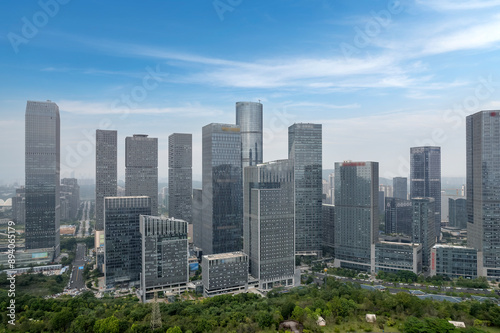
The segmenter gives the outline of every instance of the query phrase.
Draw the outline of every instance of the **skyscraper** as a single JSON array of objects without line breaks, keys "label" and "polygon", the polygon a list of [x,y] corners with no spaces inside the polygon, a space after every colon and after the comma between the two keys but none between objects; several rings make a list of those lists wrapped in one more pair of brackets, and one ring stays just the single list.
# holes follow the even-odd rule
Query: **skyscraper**
[{"label": "skyscraper", "polygon": [[267,290],[277,286],[293,286],[295,265],[294,208],[293,195],[294,191],[293,172],[293,160],[281,160],[244,168],[244,252],[248,254],[250,274],[259,280],[259,289]]},{"label": "skyscraper", "polygon": [[179,294],[187,289],[186,285],[189,280],[188,263],[188,224],[186,221],[169,218],[141,215],[140,220],[142,259],[141,288],[144,301],[156,291],[167,291]]},{"label": "skyscraper", "polygon": [[394,177],[393,180],[393,197],[396,198],[400,199],[407,200],[407,178],[405,177]]},{"label": "skyscraper", "polygon": [[202,228],[202,248],[204,254],[213,254],[237,251],[241,250],[243,246],[242,242],[243,206],[241,155],[241,138],[239,126],[232,124],[216,124],[212,123],[203,127],[202,134]]},{"label": "skyscraper", "polygon": [[[73,220],[77,218],[77,216],[80,204],[80,187],[76,178],[63,178],[61,180],[60,193],[61,201],[64,197],[68,204],[68,210],[67,214],[66,219],[71,219]],[[62,218],[62,209],[61,211],[61,220]]]},{"label": "skyscraper", "polygon": [[26,106],[25,123],[25,205],[26,216],[25,237],[26,249],[54,248],[54,256],[58,256],[60,249],[60,196],[59,192],[60,182],[60,119],[58,106],[50,101],[44,102],[28,101]]},{"label": "skyscraper", "polygon": [[455,227],[463,229],[467,229],[467,200],[464,198],[448,198],[449,208],[449,227]]},{"label": "skyscraper", "polygon": [[468,245],[478,250],[477,260],[478,264],[478,276],[499,279],[500,275],[500,174],[500,111],[482,111],[466,117],[467,161],[467,214],[468,218],[467,225]]},{"label": "skyscraper", "polygon": [[192,134],[187,134],[175,133],[169,136],[169,172],[168,203],[169,216],[189,222],[192,222]]},{"label": "skyscraper", "polygon": [[289,127],[288,132],[288,145],[289,159],[293,160],[294,166],[295,198],[295,233],[296,241],[295,248],[296,254],[302,255],[321,254],[322,232],[321,233],[322,221],[322,124],[297,123]]},{"label": "skyscraper", "polygon": [[148,138],[148,135],[136,134],[131,137],[127,137],[125,142],[126,158],[125,162],[126,170],[126,181],[125,192],[126,196],[147,196],[151,198],[151,211],[150,215],[158,215],[158,138]]},{"label": "skyscraper", "polygon": [[412,204],[410,200],[388,197],[385,200],[385,234],[403,234],[408,236],[412,236],[412,225],[413,221],[412,214]]},{"label": "skyscraper", "polygon": [[423,147],[414,147],[410,148],[410,198],[423,197],[430,197],[435,199],[435,217],[434,221],[435,225],[435,236],[438,237],[441,229],[441,158],[440,147],[434,147],[427,146]]},{"label": "skyscraper", "polygon": [[348,161],[341,163],[335,163],[335,262],[335,266],[374,272],[375,266],[375,244],[378,240],[378,227],[379,223],[378,200],[379,176],[379,166],[377,162],[354,162]]},{"label": "skyscraper", "polygon": [[202,248],[202,203],[203,197],[201,189],[193,189],[192,208],[192,212],[193,234],[193,243],[195,247]]},{"label": "skyscraper", "polygon": [[96,230],[104,230],[104,198],[117,196],[117,130],[97,130],[96,132],[96,212]]},{"label": "skyscraper", "polygon": [[251,102],[236,102],[236,125],[240,126],[242,145],[242,168],[259,164],[263,162],[263,106],[261,103]]},{"label": "skyscraper", "polygon": [[413,212],[412,216],[413,220],[412,229],[412,243],[417,243],[422,245],[422,265],[425,270],[430,271],[431,265],[431,248],[435,245],[436,241],[435,228],[433,228],[435,215],[435,202],[434,198],[417,198],[419,197],[411,199]]},{"label": "skyscraper", "polygon": [[107,287],[113,287],[117,285],[123,285],[127,287],[131,285],[139,285],[140,281],[141,267],[141,245],[140,222],[140,215],[150,215],[151,209],[151,198],[144,196],[137,196],[133,197],[106,197],[104,200],[104,222],[105,244],[105,283]]}]

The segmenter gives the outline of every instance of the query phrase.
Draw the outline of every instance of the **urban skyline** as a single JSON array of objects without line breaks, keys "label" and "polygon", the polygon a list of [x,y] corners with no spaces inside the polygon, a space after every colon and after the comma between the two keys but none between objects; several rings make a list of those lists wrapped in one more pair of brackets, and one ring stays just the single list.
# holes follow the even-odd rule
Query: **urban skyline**
[{"label": "urban skyline", "polygon": [[[32,36],[23,36],[23,16],[30,22],[34,15],[45,10],[37,4],[14,3],[0,13],[4,38],[0,39],[3,50],[0,55],[5,73],[4,88],[0,94],[1,124],[5,138],[19,138],[23,127],[22,111],[26,100],[53,100],[57,102],[63,119],[61,134],[61,178],[93,178],[93,136],[96,128],[118,130],[118,179],[124,179],[124,137],[136,133],[146,133],[159,139],[159,162],[168,158],[168,135],[175,132],[193,133],[193,155],[201,155],[201,127],[217,118],[217,122],[230,123],[234,121],[234,101],[261,101],[266,107],[263,138],[266,148],[264,160],[276,160],[288,157],[282,143],[288,125],[300,122],[322,123],[325,132],[323,151],[325,168],[331,169],[335,160],[375,160],[380,162],[381,177],[408,176],[407,147],[429,145],[441,146],[443,176],[465,177],[465,155],[460,148],[465,142],[465,116],[480,110],[498,109],[498,68],[495,64],[498,41],[496,16],[500,8],[497,1],[476,1],[472,3],[424,0],[420,1],[401,1],[402,8],[392,8],[393,3],[384,1],[364,1],[355,5],[346,2],[320,3],[297,1],[293,4],[258,2],[250,4],[242,3],[220,16],[211,2],[198,5],[157,3],[155,9],[123,3],[122,10],[138,17],[136,22],[126,22],[130,33],[123,33],[123,18],[108,15],[112,10],[112,4],[93,4],[92,10],[76,2],[61,3],[56,14]],[[23,182],[22,143],[15,139],[11,146],[2,145],[1,154],[9,157],[0,168],[3,183]],[[159,163],[159,179],[167,177],[168,165]],[[193,179],[201,179],[201,166],[193,165]],[[178,26],[190,26],[180,38]],[[13,36],[24,38],[19,44],[13,44]],[[99,25],[113,28],[95,30]],[[207,41],[199,31],[207,32]],[[128,105],[121,96],[129,96]],[[391,149],[384,149],[389,141]]]}]

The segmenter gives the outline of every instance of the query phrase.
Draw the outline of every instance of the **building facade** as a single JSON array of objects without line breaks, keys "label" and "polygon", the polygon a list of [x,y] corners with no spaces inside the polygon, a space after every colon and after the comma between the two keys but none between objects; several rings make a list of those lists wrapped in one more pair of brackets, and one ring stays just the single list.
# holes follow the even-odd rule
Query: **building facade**
[{"label": "building facade", "polygon": [[19,225],[24,225],[26,220],[26,216],[25,193],[25,187],[20,187],[22,188],[16,189],[16,194],[12,199],[12,217],[14,222]]},{"label": "building facade", "polygon": [[192,222],[192,134],[176,133],[169,136],[169,170],[168,205],[168,210],[169,216],[189,222]]},{"label": "building facade", "polygon": [[379,211],[378,206],[379,172],[379,166],[377,162],[355,162],[348,161],[341,163],[335,162],[335,266],[362,270],[374,273],[375,269],[375,244],[378,240]]},{"label": "building facade", "polygon": [[393,180],[393,197],[396,198],[406,200],[408,199],[407,182],[407,178],[405,177],[394,177]]},{"label": "building facade", "polygon": [[153,216],[140,215],[140,226],[142,258],[141,289],[143,302],[153,297],[154,292],[160,291],[179,294],[187,290],[187,283],[189,279],[188,252],[188,224],[186,221],[170,218],[165,218]]},{"label": "building facade", "polygon": [[297,255],[320,255],[322,242],[322,129],[322,124],[297,123],[288,128],[288,159],[293,160],[294,166],[295,198],[295,250]]},{"label": "building facade", "polygon": [[423,270],[427,272],[430,270],[430,262],[431,250],[436,242],[434,223],[435,213],[435,202],[434,198],[412,198],[412,208],[413,212],[412,215],[413,219],[412,228],[412,243],[417,243],[422,245],[422,262]]},{"label": "building facade", "polygon": [[243,247],[243,202],[241,156],[241,138],[239,126],[231,124],[216,124],[212,123],[203,127],[202,159],[202,249],[204,254],[211,254],[241,251]]},{"label": "building facade", "polygon": [[201,249],[202,247],[202,202],[203,198],[201,189],[193,189],[192,215],[193,225],[193,242],[194,246]]},{"label": "building facade", "polygon": [[437,244],[431,248],[431,267],[430,274],[431,276],[438,275],[445,276],[451,278],[457,278],[461,277],[471,279],[477,278],[477,249],[461,246],[454,246],[442,244]]},{"label": "building facade", "polygon": [[221,294],[243,292],[247,290],[248,280],[248,256],[242,252],[238,251],[236,252],[215,254],[211,255],[203,255],[202,260],[202,271],[203,291],[204,297],[209,297]]},{"label": "building facade", "polygon": [[467,229],[467,200],[464,198],[448,198],[449,226],[458,228],[463,229]]},{"label": "building facade", "polygon": [[242,150],[242,168],[249,166],[254,166],[263,162],[263,106],[261,103],[251,102],[236,102],[236,123],[240,128],[241,132]]},{"label": "building facade", "polygon": [[467,182],[466,186],[467,196],[467,245],[478,250],[478,275],[493,279],[500,280],[500,167],[500,111],[482,111],[466,117],[467,167]]},{"label": "building facade", "polygon": [[385,199],[385,234],[395,234],[412,235],[412,225],[413,217],[412,203],[410,200],[394,198],[389,197]]},{"label": "building facade", "polygon": [[117,130],[98,130],[96,132],[96,185],[95,189],[96,205],[95,212],[96,210],[96,230],[104,230],[104,197],[117,197]]},{"label": "building facade", "polygon": [[46,248],[53,248],[55,257],[59,256],[60,248],[60,128],[59,107],[51,101],[44,102],[28,101],[26,106],[25,123],[25,208],[26,214],[25,237],[26,250]]},{"label": "building facade", "polygon": [[401,270],[405,270],[410,271],[418,275],[422,272],[422,248],[421,244],[413,243],[405,243],[381,241],[375,245],[375,254],[376,258],[375,260],[376,272],[381,271],[396,273]]},{"label": "building facade", "polygon": [[125,193],[126,196],[147,196],[151,198],[151,215],[158,215],[158,138],[148,138],[148,135],[136,134],[131,137],[127,137],[125,143],[126,156],[125,163],[126,168],[125,173],[126,180]]},{"label": "building facade", "polygon": [[437,238],[440,234],[441,222],[441,152],[439,147],[423,146],[425,147],[414,147],[410,148],[410,198],[423,197],[430,197],[434,199],[435,211],[434,225],[435,231],[434,233]]},{"label": "building facade", "polygon": [[151,199],[146,196],[127,196],[125,197],[106,197],[104,200],[104,211],[105,255],[104,259],[105,283],[107,288],[118,286],[139,286],[140,282],[141,266],[141,250],[140,215],[151,215]]},{"label": "building facade", "polygon": [[323,204],[322,207],[322,212],[323,224],[322,228],[323,232],[322,240],[323,244],[323,256],[330,256],[334,255],[335,243],[335,205]]},{"label": "building facade", "polygon": [[293,162],[289,160],[280,160],[245,168],[244,179],[244,221],[243,225],[244,245],[244,252],[249,256],[249,266],[250,274],[259,281],[259,289],[268,290],[278,286],[293,286],[295,267],[294,206],[293,202],[294,184],[293,177],[294,173]]},{"label": "building facade", "polygon": [[63,214],[61,208],[61,220],[65,219],[68,220],[76,220],[80,204],[80,187],[76,178],[62,178],[61,181],[60,191],[61,201],[64,200],[67,204],[67,211]]}]

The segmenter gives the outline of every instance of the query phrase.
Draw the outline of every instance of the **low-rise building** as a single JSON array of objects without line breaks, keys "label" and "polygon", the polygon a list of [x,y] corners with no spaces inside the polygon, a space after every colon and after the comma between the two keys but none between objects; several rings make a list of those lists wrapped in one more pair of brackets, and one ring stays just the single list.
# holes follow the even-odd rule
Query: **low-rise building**
[{"label": "low-rise building", "polygon": [[376,258],[375,260],[376,272],[382,271],[395,273],[400,270],[406,270],[411,271],[416,274],[420,274],[422,271],[422,245],[415,243],[405,243],[381,241],[375,245],[375,254]]},{"label": "low-rise building", "polygon": [[452,278],[457,278],[461,276],[463,277],[472,279],[477,278],[477,250],[473,248],[462,246],[455,246],[451,245],[437,244],[431,250],[431,267],[430,272],[431,276],[438,275],[446,276]]},{"label": "low-rise building", "polygon": [[202,270],[203,292],[204,296],[207,297],[214,296],[220,294],[240,292],[247,290],[248,280],[248,257],[244,252],[237,252],[224,253],[209,255],[204,255],[202,258]]}]

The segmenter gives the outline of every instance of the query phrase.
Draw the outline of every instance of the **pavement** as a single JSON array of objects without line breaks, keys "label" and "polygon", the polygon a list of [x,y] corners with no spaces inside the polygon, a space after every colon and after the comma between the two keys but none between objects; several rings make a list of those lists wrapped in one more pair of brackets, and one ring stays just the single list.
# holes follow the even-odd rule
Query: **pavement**
[{"label": "pavement", "polygon": [[84,258],[86,251],[86,245],[82,243],[77,243],[77,246],[75,258],[73,264],[71,276],[69,285],[69,289],[82,289],[86,288],[85,285],[85,281],[83,276],[83,272],[85,264]]}]

